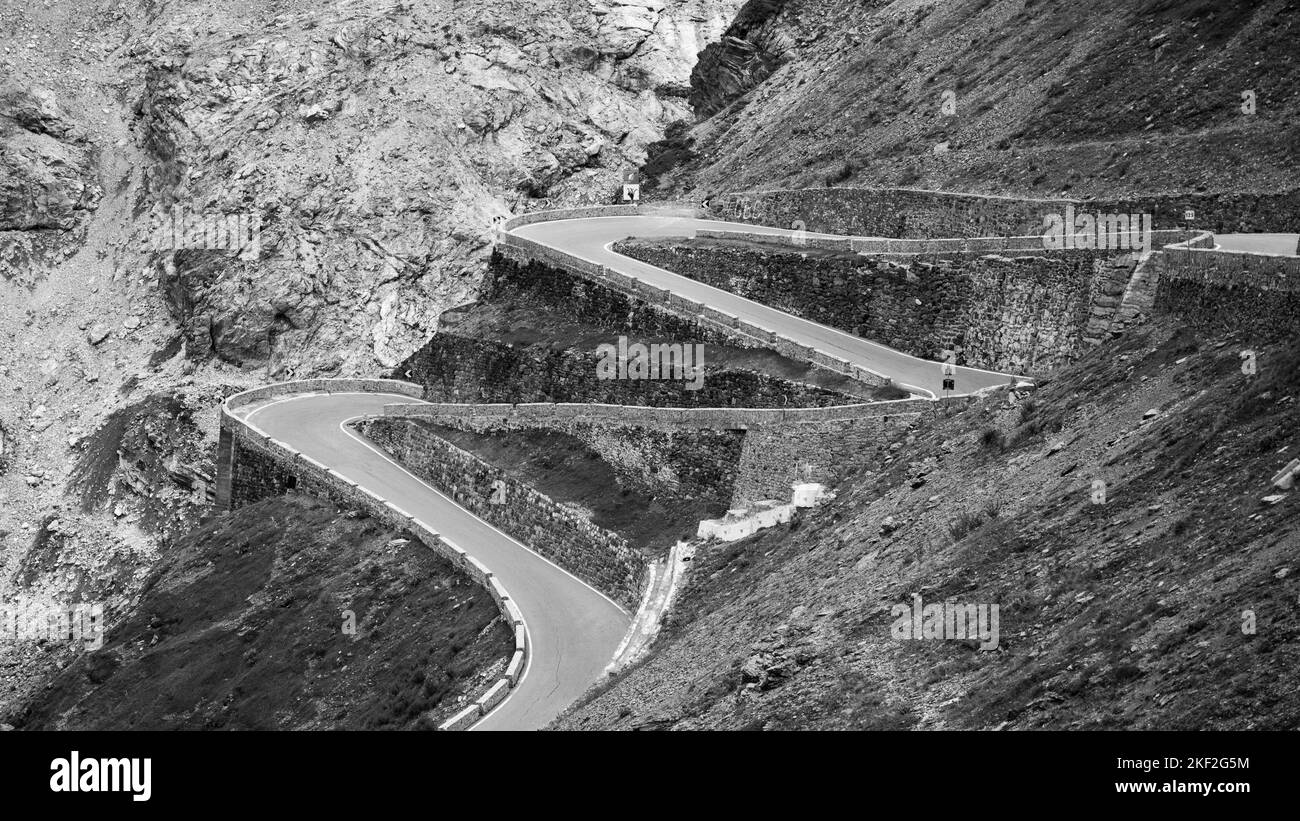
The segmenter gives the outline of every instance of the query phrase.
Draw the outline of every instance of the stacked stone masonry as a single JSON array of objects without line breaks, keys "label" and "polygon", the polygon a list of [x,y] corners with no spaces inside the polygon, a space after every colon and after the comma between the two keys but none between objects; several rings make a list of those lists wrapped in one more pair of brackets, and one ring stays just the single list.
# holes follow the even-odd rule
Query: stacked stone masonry
[{"label": "stacked stone masonry", "polygon": [[901,440],[922,415],[919,411],[832,422],[812,422],[754,429],[747,432],[738,468],[732,506],[740,508],[762,500],[789,501],[794,482],[818,482],[834,488],[843,478],[840,466],[851,463],[865,454],[875,453],[883,458],[893,444]]},{"label": "stacked stone masonry", "polygon": [[762,246],[725,238],[706,241],[625,241],[614,246],[621,253],[788,312],[924,358],[940,359],[944,350],[957,351],[957,364],[1027,374],[1046,372],[1081,355],[1088,345],[1106,339],[1138,262],[1135,254],[1107,251],[1073,250],[1027,256],[965,255],[937,258],[890,259],[852,254],[805,254],[796,247],[774,244]]},{"label": "stacked stone masonry", "polygon": [[491,572],[458,547],[392,504],[367,491],[318,462],[259,432],[235,414],[237,409],[257,401],[282,396],[318,392],[379,392],[418,397],[422,391],[416,385],[392,380],[328,379],[278,383],[237,394],[224,402],[221,409],[218,460],[217,503],[223,511],[295,489],[332,500],[340,506],[362,510],[395,530],[405,531],[448,560],[489,592],[503,617],[516,633],[516,648],[506,667],[506,674],[470,704],[439,726],[443,730],[466,730],[502,700],[506,691],[517,683],[527,664],[528,651],[523,615]]},{"label": "stacked stone masonry", "polygon": [[[567,402],[689,407],[724,407],[744,396],[747,404],[759,407],[791,407],[836,405],[851,401],[845,394],[752,371],[723,369],[711,364],[710,344],[696,343],[694,331],[687,338],[669,337],[675,345],[703,345],[703,376],[697,380],[684,371],[681,378],[647,379],[597,379],[597,369],[602,357],[594,350],[554,349],[548,345],[514,345],[441,331],[394,370],[423,385],[426,398],[433,401],[489,403],[518,402]],[[605,342],[615,345],[618,336],[613,333]],[[646,341],[640,334],[631,337],[633,341]]]},{"label": "stacked stone masonry", "polygon": [[716,196],[709,201],[708,211],[716,218],[790,229],[798,221],[809,232],[861,236],[903,238],[1010,237],[1042,235],[1045,214],[1062,213],[1067,205],[1074,205],[1076,212],[1130,214],[1151,214],[1155,229],[1203,228],[1221,232],[1300,232],[1300,188],[1274,193],[1175,194],[1107,200],[1030,199],[903,189],[834,188],[737,192]]},{"label": "stacked stone masonry", "polygon": [[[657,499],[667,504],[697,501],[720,513],[730,505],[745,431],[738,429],[622,422],[568,416],[448,414],[437,416],[437,423],[455,429],[480,434],[522,430],[548,430],[572,437],[587,447],[614,470],[621,491],[634,493],[644,499]],[[401,410],[394,406],[395,415],[402,416]]]},{"label": "stacked stone masonry", "polygon": [[[439,437],[418,421],[388,417],[359,420],[357,429],[417,475],[475,515],[506,532],[541,555],[560,565],[630,609],[635,609],[641,597],[645,570],[643,558],[623,537],[592,524],[587,518],[561,505],[495,467]],[[504,485],[504,504],[492,503],[498,497],[498,481]]]},{"label": "stacked stone masonry", "polygon": [[1293,336],[1300,328],[1300,258],[1241,253],[1230,253],[1196,248],[1182,249],[1167,248],[1155,261],[1158,274],[1154,311],[1179,316],[1193,327],[1214,331],[1232,331],[1261,339]]}]

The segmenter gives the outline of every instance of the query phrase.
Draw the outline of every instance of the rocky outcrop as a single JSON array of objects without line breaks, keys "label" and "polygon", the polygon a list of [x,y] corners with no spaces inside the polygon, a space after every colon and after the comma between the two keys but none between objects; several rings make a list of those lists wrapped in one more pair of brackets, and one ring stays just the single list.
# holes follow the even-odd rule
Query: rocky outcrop
[{"label": "rocky outcrop", "polygon": [[749,0],[719,41],[708,45],[701,53],[691,76],[690,102],[697,118],[705,118],[724,107],[767,78],[790,54],[794,44],[792,37],[782,28],[778,19],[787,0]]},{"label": "rocky outcrop", "polygon": [[93,181],[90,156],[83,141],[76,134],[72,124],[49,90],[8,85],[0,89],[0,275],[9,280],[29,281],[34,267],[60,259],[73,250],[86,215],[96,207],[101,193]]},{"label": "rocky outcrop", "polygon": [[479,21],[452,20],[431,5],[402,4],[384,13],[307,10],[278,17],[274,37],[212,36],[185,15],[167,19],[132,52],[149,66],[137,111],[151,156],[146,208],[180,205],[202,215],[256,214],[261,220],[261,249],[256,260],[212,249],[159,249],[153,264],[194,357],[213,356],[243,367],[266,367],[271,375],[342,374],[395,365],[435,331],[442,310],[469,300],[481,275],[494,221],[514,210],[612,200],[623,173],[644,160],[645,147],[688,110],[680,95],[700,41],[720,31],[733,6],[714,0],[625,0],[576,10],[561,2],[498,4]]},{"label": "rocky outcrop", "polygon": [[597,32],[597,47],[601,53],[620,58],[630,57],[651,34],[665,5],[664,0],[610,0],[610,2],[591,2],[592,12],[599,21]]},{"label": "rocky outcrop", "polygon": [[49,91],[8,87],[0,91],[0,231],[18,231],[40,229],[70,230],[76,226],[84,213],[93,207],[97,194],[88,179],[88,157],[85,148],[70,138],[72,128]]},{"label": "rocky outcrop", "polygon": [[612,80],[622,88],[635,91],[652,90],[662,98],[685,97],[689,90],[689,81],[699,53],[722,36],[741,5],[741,0],[588,0],[593,15],[598,22],[593,46],[604,65],[597,68],[597,72],[612,71]]}]

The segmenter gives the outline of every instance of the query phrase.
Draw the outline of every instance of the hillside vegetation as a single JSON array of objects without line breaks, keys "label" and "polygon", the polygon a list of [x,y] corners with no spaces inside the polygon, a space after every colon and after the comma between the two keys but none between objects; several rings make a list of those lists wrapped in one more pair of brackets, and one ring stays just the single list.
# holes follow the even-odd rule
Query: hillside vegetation
[{"label": "hillside vegetation", "polygon": [[830,0],[750,0],[720,42],[705,49],[691,77],[696,123],[675,128],[652,149],[648,167],[664,195],[700,196],[752,188],[889,185],[988,193],[1091,196],[1170,191],[1262,191],[1294,186],[1300,141],[1295,125],[1300,119],[1300,6],[1295,2],[1223,3],[1206,0],[1107,0],[1083,4],[1065,0],[841,3]]},{"label": "hillside vegetation", "polygon": [[100,649],[77,658],[22,710],[7,719],[19,729],[429,729],[460,707],[457,696],[473,696],[503,669],[513,645],[489,595],[422,544],[404,539],[373,522],[309,497],[291,496],[263,501],[219,518],[179,541],[156,565],[137,604],[126,612],[109,614],[112,627]]},{"label": "hillside vegetation", "polygon": [[[1166,317],[1097,349],[1015,406],[1002,394],[919,424],[885,464],[861,461],[835,501],[794,524],[698,552],[689,585],[655,654],[560,722],[560,728],[783,729],[1022,728],[1295,729],[1300,723],[1290,673],[1300,661],[1299,579],[1300,515],[1290,495],[1278,502],[1268,480],[1297,454],[1294,433],[1300,426],[1300,345],[1193,333]],[[916,593],[927,603],[998,604],[1000,642],[988,651],[972,640],[901,641],[891,635],[892,605],[911,605]],[[1239,352],[1252,346],[1260,359],[1256,375],[1243,374]],[[1095,480],[1105,481],[1104,503],[1094,503]]]}]

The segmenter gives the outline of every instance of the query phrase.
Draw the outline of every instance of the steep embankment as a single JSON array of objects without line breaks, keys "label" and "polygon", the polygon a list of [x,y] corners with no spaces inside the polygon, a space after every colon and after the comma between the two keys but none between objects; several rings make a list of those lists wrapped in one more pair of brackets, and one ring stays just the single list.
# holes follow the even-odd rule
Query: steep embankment
[{"label": "steep embankment", "polygon": [[[1002,394],[917,426],[889,459],[845,466],[854,474],[835,501],[793,526],[697,552],[690,583],[655,653],[561,722],[564,728],[1028,728],[1295,729],[1300,723],[1289,673],[1300,660],[1300,625],[1295,612],[1300,519],[1292,494],[1271,498],[1270,478],[1297,454],[1293,436],[1300,419],[1300,349],[1292,342],[1186,330],[1184,319],[1167,318],[1142,327],[1090,353],[1015,406]],[[981,651],[976,640],[898,640],[892,633],[894,604],[911,607],[915,593],[926,602],[1000,606],[998,649]],[[1255,351],[1255,374],[1244,373],[1242,350]]]},{"label": "steep embankment", "polygon": [[263,216],[262,258],[254,263],[205,252],[159,256],[155,261],[169,304],[195,355],[267,366],[272,374],[347,374],[396,363],[434,330],[440,312],[471,297],[482,271],[493,222],[519,210],[557,204],[612,201],[622,175],[637,166],[664,125],[687,112],[682,92],[693,56],[685,47],[715,37],[732,11],[726,0],[666,4],[462,3],[452,5],[401,3],[364,9],[299,4],[270,20],[207,34],[195,15],[178,11],[158,20],[132,50],[145,66],[136,121],[151,164],[138,204],[195,204],[228,213],[251,210]]},{"label": "steep embankment", "polygon": [[309,498],[292,496],[253,504],[192,533],[167,552],[146,581],[140,602],[109,632],[102,648],[79,658],[11,720],[19,729],[430,729],[460,707],[456,696],[477,691],[504,666],[514,645],[488,594],[423,545],[408,541],[364,518],[338,514],[333,505]]},{"label": "steep embankment", "polygon": [[[1295,559],[1300,533],[1293,493],[1279,493],[1269,479],[1294,457],[1300,351],[1294,343],[1294,295],[1270,295],[1280,310],[1261,313],[1263,294],[1204,289],[1207,299],[1179,301],[1174,282],[1154,318],[1093,349],[1016,403],[1003,392],[917,424],[882,460],[872,452],[848,461],[838,497],[797,524],[697,552],[689,585],[651,657],[593,692],[559,724],[565,728],[1296,728],[1300,721],[1286,673],[1300,657]],[[816,0],[751,0],[721,42],[703,53],[691,80],[696,121],[676,124],[652,150],[645,171],[659,196],[700,200],[744,189],[899,186],[983,193],[1123,200],[1163,192],[1228,192],[1214,227],[1229,228],[1233,193],[1294,190],[1300,98],[1297,3],[1107,2],[1082,6],[1064,0],[845,4]],[[996,650],[969,639],[905,640],[896,635],[894,606],[911,609],[916,595],[926,604],[999,607]],[[831,261],[814,254],[738,280],[774,299],[792,299],[785,269],[850,278]],[[1243,214],[1241,230],[1291,231]],[[835,313],[832,290],[803,306]],[[1230,319],[1253,311],[1260,321],[1246,325]],[[700,277],[726,274],[702,262]],[[1233,303],[1216,314],[1214,298]]]},{"label": "steep embankment", "polygon": [[699,124],[676,128],[653,151],[647,171],[666,193],[690,192],[692,197],[752,188],[840,185],[894,185],[991,193],[1105,195],[1176,190],[1245,191],[1293,187],[1300,146],[1293,124],[1300,118],[1300,60],[1293,45],[1300,27],[1300,6],[1291,0],[1230,4],[1201,0],[1109,0],[1084,5],[1063,0],[993,0],[965,3],[884,2],[849,4],[825,0],[750,0],[721,41],[705,50],[692,76],[691,98]]},{"label": "steep embankment", "polygon": [[[0,589],[0,601],[11,595],[102,599],[112,608],[131,600],[163,540],[194,525],[208,502],[219,396],[281,376],[376,374],[427,341],[444,310],[470,299],[484,270],[494,219],[513,211],[584,201],[608,201],[665,124],[683,116],[693,55],[727,26],[740,0],[679,0],[598,4],[558,2],[292,2],[263,5],[137,0],[108,4],[0,2]],[[186,218],[255,215],[262,221],[257,259],[239,259],[231,251],[168,247],[150,234],[173,206]],[[0,665],[0,703],[26,686],[46,653],[26,648]],[[25,559],[53,541],[59,561],[34,565]]]},{"label": "steep embankment", "polygon": [[722,238],[687,240],[627,240],[613,246],[619,252],[787,312],[927,359],[942,360],[949,351],[957,364],[1027,374],[1046,373],[1078,355],[1088,342],[1095,344],[1112,328],[1112,317],[1137,264],[1136,255],[1119,251],[1078,250],[1009,256],[977,253],[889,257]]}]

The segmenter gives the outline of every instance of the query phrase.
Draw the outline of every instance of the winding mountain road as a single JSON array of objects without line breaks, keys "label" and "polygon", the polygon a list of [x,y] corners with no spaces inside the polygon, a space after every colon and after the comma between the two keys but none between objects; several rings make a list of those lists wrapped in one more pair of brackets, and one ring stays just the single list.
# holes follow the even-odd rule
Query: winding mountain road
[{"label": "winding mountain road", "polygon": [[346,427],[348,421],[357,417],[382,414],[384,405],[419,401],[403,395],[374,393],[307,393],[252,404],[235,411],[246,423],[302,452],[406,511],[456,544],[491,569],[524,614],[530,641],[529,663],[521,680],[505,701],[476,725],[474,729],[540,729],[552,720],[599,676],[610,660],[631,623],[631,615],[602,594],[501,531],[470,513],[384,454],[379,448]]},{"label": "winding mountain road", "polygon": [[[701,229],[781,236],[794,234],[790,230],[665,214],[661,216],[620,216],[565,219],[533,223],[515,228],[512,232],[588,262],[604,265],[736,316],[757,325],[889,377],[904,388],[931,398],[944,393],[942,363],[919,358],[782,311],[612,251],[611,244],[625,238],[692,237]],[[955,389],[948,394],[958,396],[1009,383],[1013,375],[959,366],[955,370]],[[809,238],[832,236],[810,233]]]},{"label": "winding mountain road", "polygon": [[[347,427],[350,420],[383,413],[383,405],[421,401],[408,396],[388,393],[304,393],[254,401],[231,412],[247,425],[304,454],[411,515],[452,542],[492,571],[524,615],[530,648],[526,670],[507,698],[472,729],[537,729],[546,726],[593,683],[609,663],[631,623],[631,615],[601,593],[501,531],[466,511]],[[939,362],[926,361],[777,310],[610,251],[611,243],[627,237],[691,236],[702,228],[779,235],[790,231],[669,215],[563,219],[520,226],[513,231],[569,255],[614,268],[725,311],[885,375],[916,392],[933,396],[941,391],[942,370]],[[1008,383],[1012,376],[967,368],[956,368],[957,394]]]}]

